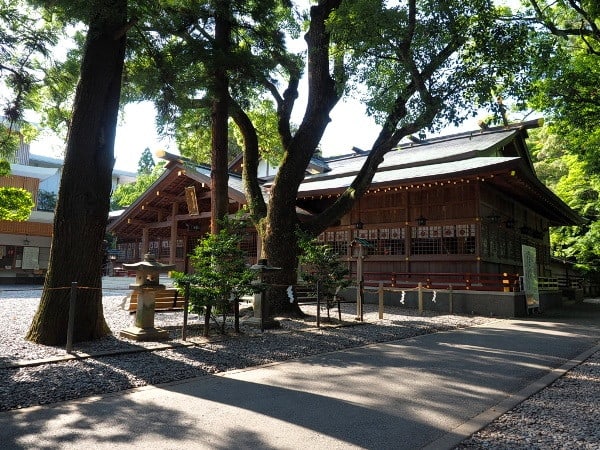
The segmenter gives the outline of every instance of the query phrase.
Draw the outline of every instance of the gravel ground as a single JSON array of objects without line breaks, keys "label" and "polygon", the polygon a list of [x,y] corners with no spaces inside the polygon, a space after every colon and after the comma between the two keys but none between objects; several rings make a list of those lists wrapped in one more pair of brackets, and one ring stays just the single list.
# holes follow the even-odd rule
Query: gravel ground
[{"label": "gravel ground", "polygon": [[456,449],[514,450],[523,449],[531,450],[538,449],[575,449],[596,450],[600,449],[600,351],[596,353],[546,388],[526,400],[463,442]]},{"label": "gravel ground", "polygon": [[[242,334],[219,336],[213,330],[210,339],[201,338],[200,318],[191,314],[187,344],[181,340],[182,312],[161,312],[156,315],[155,324],[168,330],[172,339],[166,342],[170,348],[163,348],[165,343],[135,342],[118,337],[118,331],[131,325],[134,317],[122,309],[126,290],[104,291],[103,301],[105,317],[114,335],[92,342],[75,344],[75,355],[96,355],[89,358],[38,364],[40,359],[68,357],[64,348],[42,346],[23,340],[39,301],[40,291],[7,287],[0,290],[0,302],[3,313],[0,318],[0,411],[14,409],[128,389],[145,385],[162,383],[326,352],[485,323],[490,318],[439,314],[426,312],[422,315],[411,309],[386,307],[385,320],[378,320],[376,305],[365,304],[364,324],[356,324],[354,304],[344,305],[342,320],[347,326],[326,326],[315,328],[315,306],[302,306],[308,316],[303,320],[281,320],[281,328],[264,332],[242,324]],[[555,382],[462,443],[457,449],[600,449],[600,351]],[[106,352],[121,352],[113,355],[98,355]]]}]

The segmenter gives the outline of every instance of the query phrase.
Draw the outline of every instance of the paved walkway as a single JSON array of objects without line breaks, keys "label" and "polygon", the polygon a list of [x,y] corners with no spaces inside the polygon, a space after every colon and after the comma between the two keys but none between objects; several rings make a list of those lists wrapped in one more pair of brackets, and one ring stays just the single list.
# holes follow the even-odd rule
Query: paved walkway
[{"label": "paved walkway", "polygon": [[542,319],[499,321],[464,330],[426,335],[403,341],[374,345],[214,376],[209,376],[172,384],[142,388],[122,393],[0,413],[0,440],[2,448],[108,448],[281,449],[362,448],[381,449],[450,448],[474,431],[570,368],[569,361],[578,357],[582,358],[598,347],[600,331],[596,317],[550,317]]}]

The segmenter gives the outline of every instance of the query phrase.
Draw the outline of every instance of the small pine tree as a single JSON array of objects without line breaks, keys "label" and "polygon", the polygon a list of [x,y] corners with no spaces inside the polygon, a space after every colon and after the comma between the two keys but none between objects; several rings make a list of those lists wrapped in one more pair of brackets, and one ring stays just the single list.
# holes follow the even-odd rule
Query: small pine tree
[{"label": "small pine tree", "polygon": [[211,314],[215,310],[223,315],[223,319],[220,332],[224,332],[226,315],[231,308],[232,301],[238,301],[241,296],[253,293],[257,287],[252,284],[257,274],[247,266],[244,253],[240,246],[245,223],[241,221],[227,218],[221,221],[222,229],[216,234],[208,234],[198,245],[190,257],[190,261],[194,269],[193,274],[174,273],[174,280],[179,289],[183,290],[186,284],[190,282],[190,311],[200,314],[204,312],[204,336],[208,336]]},{"label": "small pine tree", "polygon": [[319,284],[319,293],[326,302],[328,317],[331,307],[333,307],[336,296],[339,290],[348,286],[351,283],[348,277],[349,272],[337,254],[330,245],[320,243],[313,238],[302,233],[298,233],[298,240],[301,253],[299,257],[300,267],[300,275],[303,281],[314,285]]},{"label": "small pine tree", "polygon": [[144,174],[148,175],[152,173],[155,166],[156,165],[151,152],[147,146],[142,153],[138,162],[138,169],[137,173],[141,175]]}]

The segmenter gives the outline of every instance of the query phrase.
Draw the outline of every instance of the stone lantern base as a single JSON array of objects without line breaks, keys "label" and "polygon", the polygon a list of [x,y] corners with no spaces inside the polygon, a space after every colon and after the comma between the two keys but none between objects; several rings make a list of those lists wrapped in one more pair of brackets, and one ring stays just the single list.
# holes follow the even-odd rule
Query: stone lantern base
[{"label": "stone lantern base", "polygon": [[142,328],[133,326],[126,329],[120,331],[120,336],[129,339],[137,341],[142,341],[161,340],[169,338],[169,331],[159,328]]}]

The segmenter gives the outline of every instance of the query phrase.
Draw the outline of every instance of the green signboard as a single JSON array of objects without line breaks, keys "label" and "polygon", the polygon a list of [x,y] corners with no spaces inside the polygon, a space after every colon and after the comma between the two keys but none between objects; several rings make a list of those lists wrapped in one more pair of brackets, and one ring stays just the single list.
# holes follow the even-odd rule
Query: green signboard
[{"label": "green signboard", "polygon": [[530,309],[539,308],[539,299],[538,278],[537,265],[536,248],[522,244],[523,272],[523,284],[526,297],[526,302],[528,310]]}]

